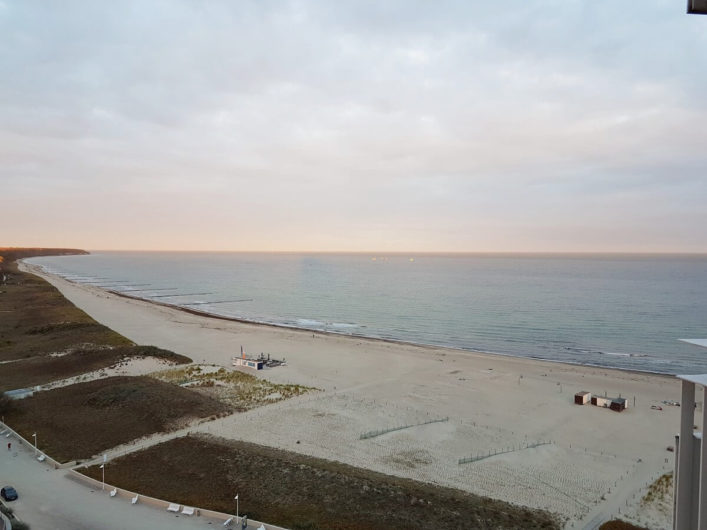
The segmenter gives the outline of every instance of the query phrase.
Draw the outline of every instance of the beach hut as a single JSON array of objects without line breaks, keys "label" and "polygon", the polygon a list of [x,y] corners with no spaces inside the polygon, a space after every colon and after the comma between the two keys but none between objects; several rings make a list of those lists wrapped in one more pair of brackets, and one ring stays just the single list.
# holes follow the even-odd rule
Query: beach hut
[{"label": "beach hut", "polygon": [[583,405],[590,402],[590,401],[592,397],[591,393],[586,391],[581,391],[576,393],[574,399],[574,403],[578,405]]},{"label": "beach hut", "polygon": [[591,404],[600,407],[609,408],[612,400],[612,398],[597,396],[592,396],[591,399]]},{"label": "beach hut", "polygon": [[626,399],[624,398],[616,398],[611,401],[610,405],[610,409],[615,411],[620,412],[626,409]]},{"label": "beach hut", "polygon": [[248,358],[234,357],[232,365],[237,366],[241,366],[251,368],[257,370],[263,370],[265,363],[265,361],[260,359],[254,359]]}]

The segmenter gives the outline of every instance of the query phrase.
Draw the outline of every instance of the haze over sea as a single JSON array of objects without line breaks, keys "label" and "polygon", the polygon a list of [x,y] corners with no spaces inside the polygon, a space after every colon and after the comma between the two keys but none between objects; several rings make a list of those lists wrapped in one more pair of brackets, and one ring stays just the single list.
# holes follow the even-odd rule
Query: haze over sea
[{"label": "haze over sea", "polygon": [[89,255],[32,258],[27,261],[76,282],[96,285],[138,297],[233,318],[293,327],[525,357],[663,373],[707,373],[707,350],[677,341],[681,338],[704,338],[707,334],[707,255],[606,255],[396,254],[392,255],[344,254],[161,252],[96,252]]}]

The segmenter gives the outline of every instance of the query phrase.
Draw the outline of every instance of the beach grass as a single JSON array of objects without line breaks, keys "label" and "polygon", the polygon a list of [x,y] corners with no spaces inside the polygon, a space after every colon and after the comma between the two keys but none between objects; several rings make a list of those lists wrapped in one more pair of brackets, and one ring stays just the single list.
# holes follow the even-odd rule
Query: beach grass
[{"label": "beach grass", "polygon": [[[401,528],[558,529],[561,525],[556,516],[544,511],[520,507],[453,489],[401,478],[261,445],[200,434],[175,439],[111,461],[110,482],[118,487],[177,503],[233,513],[233,492],[241,492],[240,510],[251,518],[294,529],[378,529]],[[96,466],[82,472],[100,480],[100,469]]]},{"label": "beach grass", "polygon": [[65,299],[57,289],[41,278],[18,271],[15,263],[4,261],[2,270],[5,280],[0,287],[0,361],[18,360],[50,355],[90,345],[95,348],[133,345],[131,341],[94,320]]},{"label": "beach grass", "polygon": [[274,383],[265,379],[258,378],[254,375],[235,370],[228,370],[218,367],[199,365],[193,365],[185,367],[170,369],[152,373],[150,376],[162,381],[189,387],[214,397],[226,403],[236,411],[243,412],[259,406],[284,400],[318,390],[304,385]]},{"label": "beach grass", "polygon": [[0,361],[7,361],[2,367],[2,377],[0,381],[0,391],[19,389],[41,385],[109,367],[130,359],[150,357],[175,364],[191,363],[191,358],[151,346],[138,346],[119,334],[97,322],[64,298],[59,291],[41,278],[17,270],[16,263],[3,260],[2,268],[5,279],[0,288]]},{"label": "beach grass", "polygon": [[220,401],[183,388],[147,377],[111,377],[71,385],[39,393],[21,400],[5,402],[3,413],[6,422],[28,440],[36,432],[41,445],[41,450],[59,461],[81,460],[89,458],[111,448],[154,433],[167,432],[180,428],[199,418],[215,417],[230,413],[230,409]]}]

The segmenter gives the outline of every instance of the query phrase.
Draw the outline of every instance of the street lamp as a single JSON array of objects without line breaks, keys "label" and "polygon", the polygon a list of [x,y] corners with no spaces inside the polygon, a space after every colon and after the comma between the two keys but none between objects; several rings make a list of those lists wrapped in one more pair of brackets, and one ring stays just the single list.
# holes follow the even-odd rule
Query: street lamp
[{"label": "street lamp", "polygon": [[239,504],[239,494],[237,494],[234,499],[235,500],[236,500],[236,518],[237,522],[239,518],[238,516],[239,508],[238,502]]},{"label": "street lamp", "polygon": [[102,490],[106,489],[105,488],[105,468],[107,460],[107,456],[105,453],[103,456],[103,464],[101,464],[100,468],[102,471]]},{"label": "street lamp", "polygon": [[36,432],[32,435],[34,438],[35,456],[37,455],[37,434]]}]

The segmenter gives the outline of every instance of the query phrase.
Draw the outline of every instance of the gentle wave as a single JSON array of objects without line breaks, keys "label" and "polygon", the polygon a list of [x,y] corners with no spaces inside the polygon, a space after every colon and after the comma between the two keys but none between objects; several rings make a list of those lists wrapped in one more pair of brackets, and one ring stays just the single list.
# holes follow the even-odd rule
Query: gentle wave
[{"label": "gentle wave", "polygon": [[[376,266],[366,255],[280,255],[183,253],[139,253],[117,252],[75,256],[32,258],[28,262],[41,265],[48,272],[81,284],[98,285],[127,295],[187,309],[245,321],[342,334],[566,362],[636,370],[691,373],[707,371],[706,351],[676,341],[683,336],[707,336],[707,257],[557,257],[421,256],[413,262],[395,256],[387,258],[385,267]],[[219,293],[195,298],[187,293]]]}]

